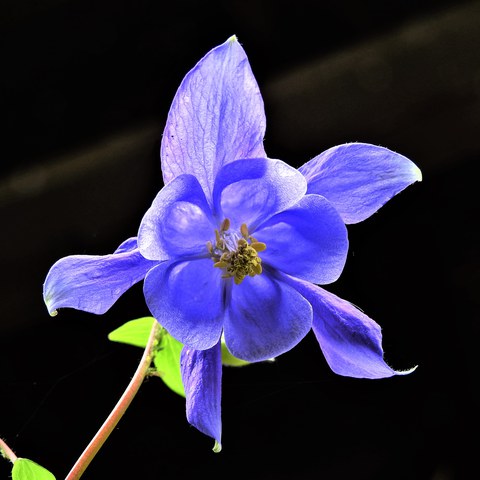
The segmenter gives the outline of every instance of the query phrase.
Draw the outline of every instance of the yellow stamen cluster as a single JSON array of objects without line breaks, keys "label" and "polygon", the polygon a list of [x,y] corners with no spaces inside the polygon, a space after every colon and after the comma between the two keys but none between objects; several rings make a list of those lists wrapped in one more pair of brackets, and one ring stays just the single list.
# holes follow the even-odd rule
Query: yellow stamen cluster
[{"label": "yellow stamen cluster", "polygon": [[241,237],[237,240],[236,249],[232,251],[225,239],[225,233],[230,229],[230,221],[226,218],[222,223],[220,230],[215,230],[215,246],[210,242],[207,243],[207,247],[214,261],[214,267],[224,269],[224,273],[221,278],[229,278],[233,277],[235,284],[240,284],[246,276],[254,276],[262,273],[261,259],[257,253],[266,249],[266,245],[258,241],[249,234],[246,224],[242,224],[240,229]]}]

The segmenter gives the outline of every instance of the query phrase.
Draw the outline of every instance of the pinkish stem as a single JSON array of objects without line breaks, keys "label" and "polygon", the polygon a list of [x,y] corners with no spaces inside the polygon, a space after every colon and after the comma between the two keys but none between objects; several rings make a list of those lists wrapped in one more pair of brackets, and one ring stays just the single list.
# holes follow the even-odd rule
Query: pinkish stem
[{"label": "pinkish stem", "polygon": [[148,373],[152,361],[155,348],[158,344],[161,328],[156,319],[153,324],[149,339],[141,360],[134,375],[122,396],[95,436],[91,441],[77,461],[65,479],[66,480],[76,480],[80,478],[114,429],[126,411],[135,396]]},{"label": "pinkish stem", "polygon": [[13,463],[17,460],[17,456],[15,454],[11,449],[6,443],[5,441],[0,438],[0,453],[7,458]]}]

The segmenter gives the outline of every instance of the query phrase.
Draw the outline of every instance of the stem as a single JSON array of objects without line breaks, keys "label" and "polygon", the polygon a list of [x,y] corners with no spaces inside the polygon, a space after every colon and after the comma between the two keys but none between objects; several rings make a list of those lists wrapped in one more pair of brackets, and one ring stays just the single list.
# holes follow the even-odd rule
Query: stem
[{"label": "stem", "polygon": [[5,441],[0,438],[0,453],[7,458],[13,463],[17,460],[17,456],[15,454],[11,449],[6,443]]},{"label": "stem", "polygon": [[66,480],[76,480],[80,478],[93,459],[114,429],[126,411],[135,396],[148,373],[153,357],[154,350],[158,343],[158,338],[160,330],[160,325],[155,319],[151,331],[145,350],[135,373],[126,389],[116,405],[95,436],[91,441],[77,461],[65,479]]}]

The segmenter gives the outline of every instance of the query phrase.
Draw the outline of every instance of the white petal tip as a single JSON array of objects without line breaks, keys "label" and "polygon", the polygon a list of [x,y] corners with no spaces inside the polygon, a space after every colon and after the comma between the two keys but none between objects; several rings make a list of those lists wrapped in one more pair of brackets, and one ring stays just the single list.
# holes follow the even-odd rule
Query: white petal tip
[{"label": "white petal tip", "polygon": [[43,299],[49,313],[49,315],[53,317],[57,315],[59,313],[58,312],[55,308],[51,308],[53,307],[52,296],[50,293],[45,293],[44,291]]},{"label": "white petal tip", "polygon": [[415,371],[418,367],[418,365],[415,366],[407,370],[395,371],[396,375],[406,375],[411,373]]},{"label": "white petal tip", "polygon": [[213,448],[213,452],[216,453],[217,453],[221,452],[222,448],[222,444],[217,441],[216,440]]},{"label": "white petal tip", "polygon": [[414,167],[414,174],[416,181],[422,182],[421,181],[423,180],[423,176],[421,171],[415,164]]},{"label": "white petal tip", "polygon": [[237,37],[236,35],[232,35],[232,36],[228,38],[227,42],[229,43],[233,43],[238,41]]}]

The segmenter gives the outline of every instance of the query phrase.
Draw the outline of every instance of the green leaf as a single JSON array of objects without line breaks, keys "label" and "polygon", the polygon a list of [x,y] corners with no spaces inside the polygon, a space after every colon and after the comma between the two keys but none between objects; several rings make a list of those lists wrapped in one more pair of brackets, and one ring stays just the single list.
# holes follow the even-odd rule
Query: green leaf
[{"label": "green leaf", "polygon": [[[184,389],[181,377],[180,364],[180,355],[183,345],[175,339],[165,330],[163,330],[159,344],[154,354],[153,363],[157,374],[171,390],[180,395],[185,397]],[[152,327],[152,323],[156,320],[152,317],[143,317],[141,318],[129,321],[120,327],[113,331],[108,336],[109,340],[142,348],[146,347]],[[247,365],[250,363],[235,357],[227,350],[223,337],[222,340],[222,364],[226,366],[242,366]]]},{"label": "green leaf", "polygon": [[[183,345],[172,337],[166,330],[163,330],[159,343],[154,354],[153,361],[156,372],[168,387],[181,396],[185,397],[184,389],[181,377],[180,366],[180,355]],[[132,345],[138,347],[145,348],[155,319],[152,317],[144,317],[129,321],[109,334],[108,338],[112,341]]]},{"label": "green leaf", "polygon": [[154,321],[154,317],[144,317],[129,321],[115,330],[108,335],[108,339],[115,342],[123,343],[143,348],[147,345],[149,336],[152,329],[152,325]]},{"label": "green leaf", "polygon": [[185,397],[185,393],[182,381],[180,367],[180,354],[183,347],[183,344],[174,339],[168,332],[164,331],[158,348],[155,354],[153,361],[157,372],[160,377],[168,387],[181,396]]},{"label": "green leaf", "polygon": [[12,471],[12,480],[55,480],[55,476],[50,472],[41,466],[34,462],[30,460],[23,458],[18,458],[14,463]]}]

